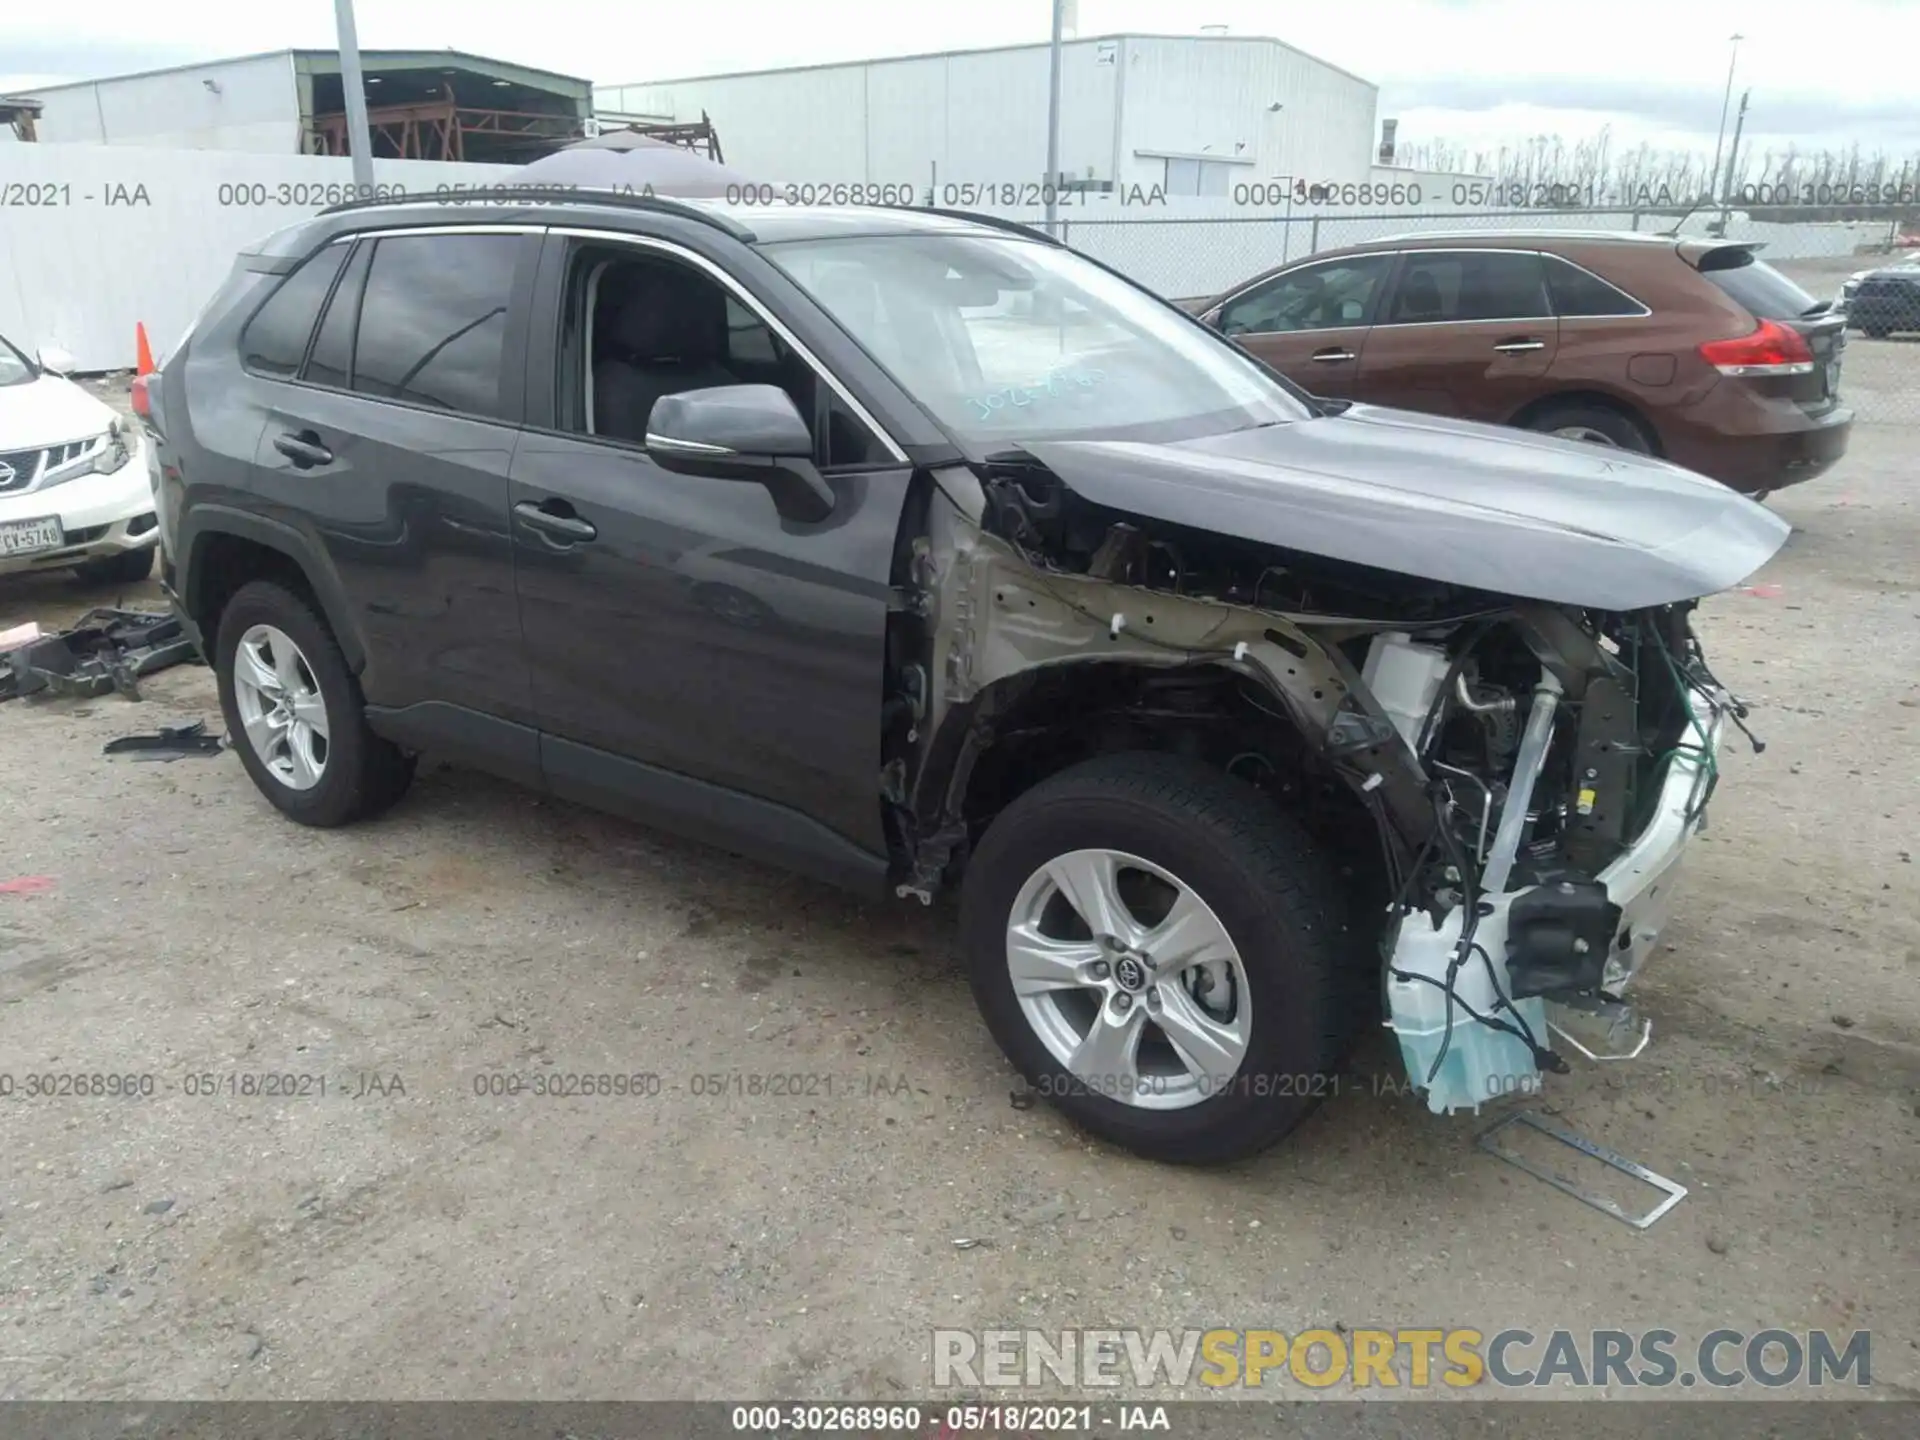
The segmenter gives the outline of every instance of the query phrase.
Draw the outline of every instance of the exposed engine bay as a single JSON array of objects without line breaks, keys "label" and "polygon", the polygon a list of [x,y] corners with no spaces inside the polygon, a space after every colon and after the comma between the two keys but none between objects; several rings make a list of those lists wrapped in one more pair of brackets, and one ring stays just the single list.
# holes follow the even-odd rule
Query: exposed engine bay
[{"label": "exposed engine bay", "polygon": [[1173,524],[1089,502],[1031,455],[1020,453],[938,472],[905,586],[885,790],[898,851],[911,859],[901,892],[927,899],[991,813],[995,798],[1072,756],[1110,748],[1171,748],[1207,757],[1296,812],[1339,858],[1355,895],[1355,916],[1411,1081],[1439,1112],[1537,1088],[1542,1071],[1565,1071],[1557,1041],[1598,1059],[1638,1053],[1647,1031],[1620,997],[1651,952],[1665,920],[1679,857],[1715,788],[1721,731],[1746,713],[1712,674],[1691,625],[1692,599],[1621,611],[1502,594]]}]

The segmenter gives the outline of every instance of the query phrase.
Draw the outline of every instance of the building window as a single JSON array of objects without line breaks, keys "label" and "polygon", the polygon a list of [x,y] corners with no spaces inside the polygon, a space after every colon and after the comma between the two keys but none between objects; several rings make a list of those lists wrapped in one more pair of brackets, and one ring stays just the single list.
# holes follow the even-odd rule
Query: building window
[{"label": "building window", "polygon": [[1223,162],[1175,158],[1164,160],[1164,192],[1170,196],[1226,197],[1229,193],[1231,173],[1235,167]]}]

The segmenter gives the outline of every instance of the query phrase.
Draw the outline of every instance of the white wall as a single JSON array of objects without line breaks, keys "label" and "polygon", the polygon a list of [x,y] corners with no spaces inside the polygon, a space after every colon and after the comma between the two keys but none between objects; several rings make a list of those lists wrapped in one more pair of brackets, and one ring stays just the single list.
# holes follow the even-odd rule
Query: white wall
[{"label": "white wall", "polygon": [[[671,115],[676,121],[713,120],[729,164],[763,180],[835,180],[927,184],[937,164],[941,185],[1035,180],[1045,172],[1049,55],[1044,45],[685,81],[600,87],[594,92],[597,110]],[[1073,41],[1063,46],[1060,163],[1065,173],[1149,186],[1161,182],[1167,156],[1210,156],[1235,163],[1235,179],[1289,175],[1315,179],[1366,179],[1372,157],[1376,87],[1269,38],[1112,37]]]},{"label": "white wall", "polygon": [[82,143],[298,155],[301,121],[291,55],[285,52],[23,93],[45,103],[36,131],[42,144]]},{"label": "white wall", "polygon": [[[75,355],[83,371],[131,367],[135,354],[135,322],[144,321],[157,355],[171,348],[227,275],[236,253],[269,233],[337,202],[352,184],[351,162],[343,157],[217,153],[78,144],[16,146],[8,153],[7,180],[63,198],[64,204],[0,207],[0,331],[24,348],[56,344]],[[519,167],[376,159],[375,183],[430,194],[440,185],[494,183]]]},{"label": "white wall", "polygon": [[1377,87],[1278,42],[1262,38],[1125,38],[1122,42],[1125,73],[1121,128],[1122,182],[1155,183],[1163,172],[1162,152],[1250,161],[1245,180],[1289,176],[1313,182],[1365,180],[1371,164]]}]

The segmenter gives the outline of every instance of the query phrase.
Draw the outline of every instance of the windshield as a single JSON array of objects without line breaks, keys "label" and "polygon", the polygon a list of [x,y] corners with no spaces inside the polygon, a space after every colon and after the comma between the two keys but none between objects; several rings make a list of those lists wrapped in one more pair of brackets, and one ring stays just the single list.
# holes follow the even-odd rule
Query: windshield
[{"label": "windshield", "polygon": [[1012,237],[966,235],[900,235],[771,243],[762,250],[808,292],[962,444],[990,450],[1023,441],[1053,439],[1171,440],[1307,418],[1311,411],[1282,385],[1233,347],[1119,278],[1062,248]]},{"label": "windshield", "polygon": [[5,386],[29,383],[37,377],[35,368],[4,336],[0,336],[0,386]]}]

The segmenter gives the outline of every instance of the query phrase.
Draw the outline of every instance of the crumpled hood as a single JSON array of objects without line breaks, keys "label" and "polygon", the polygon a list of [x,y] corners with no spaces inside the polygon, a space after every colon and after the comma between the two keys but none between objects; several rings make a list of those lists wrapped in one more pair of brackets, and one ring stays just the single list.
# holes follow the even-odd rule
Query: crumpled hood
[{"label": "crumpled hood", "polygon": [[1622,611],[1694,598],[1727,588],[1747,578],[1782,547],[1791,528],[1764,507],[1706,478],[1667,463],[1596,444],[1383,408],[1355,405],[1342,414],[1171,443],[1078,440],[1027,443],[1021,446],[1084,500],[1115,509],[1334,559],[1517,597]]},{"label": "crumpled hood", "polygon": [[0,386],[0,452],[39,449],[71,441],[89,439],[105,432],[116,417],[112,409],[67,379],[44,373],[29,383]]}]

